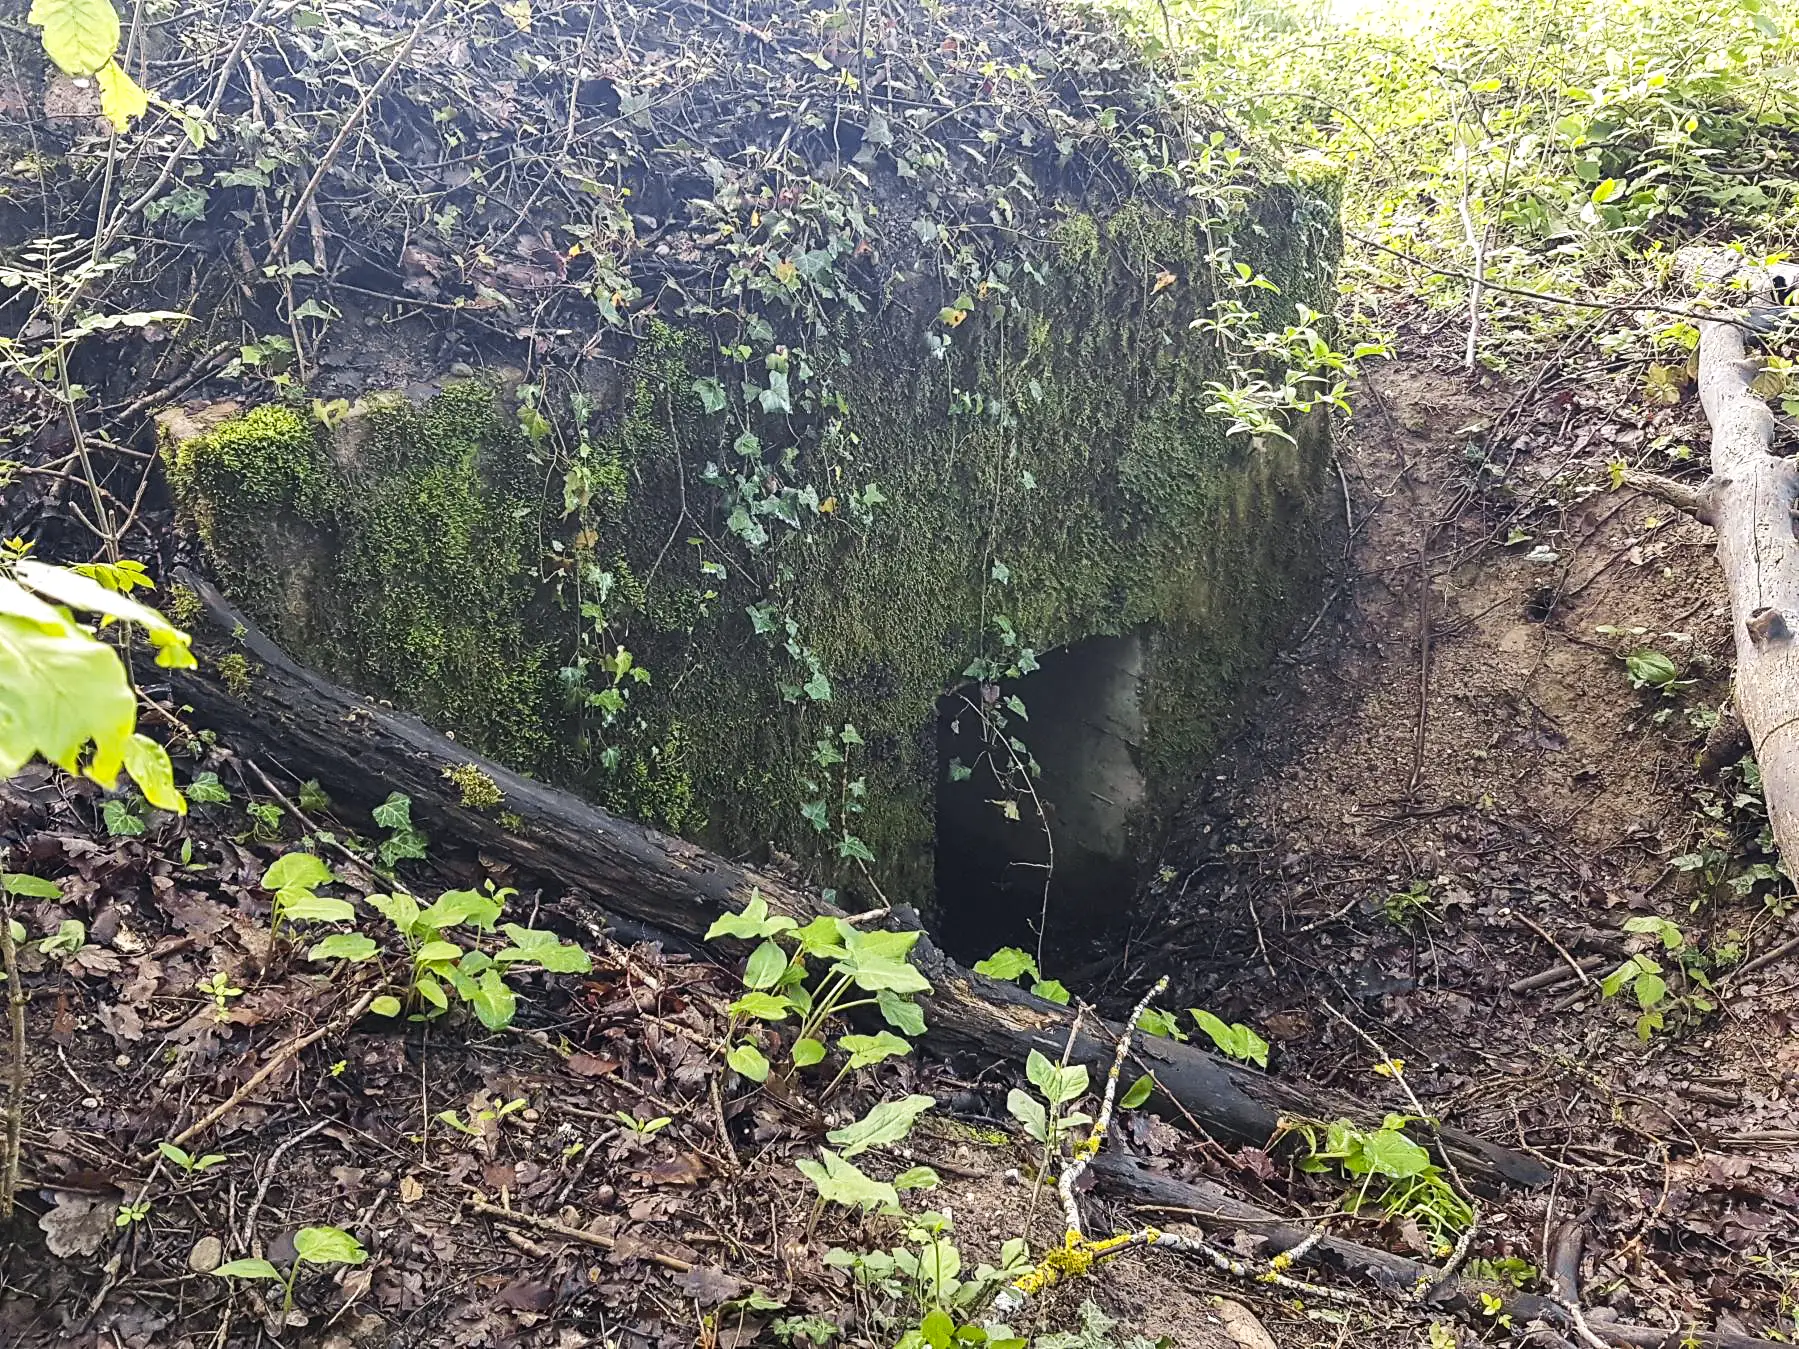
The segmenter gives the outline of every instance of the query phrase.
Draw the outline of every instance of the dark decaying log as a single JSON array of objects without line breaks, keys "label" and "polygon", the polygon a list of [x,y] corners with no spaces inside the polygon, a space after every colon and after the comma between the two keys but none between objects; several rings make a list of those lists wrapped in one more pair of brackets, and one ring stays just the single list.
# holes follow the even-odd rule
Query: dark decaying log
[{"label": "dark decaying log", "polygon": [[[1209,1181],[1182,1181],[1141,1165],[1113,1148],[1096,1157],[1090,1169],[1103,1193],[1146,1208],[1145,1218],[1185,1222],[1215,1231],[1243,1230],[1265,1238],[1268,1256],[1291,1249],[1309,1235],[1309,1230],[1247,1202]],[[1327,1234],[1306,1261],[1369,1280],[1407,1301],[1421,1285],[1434,1286],[1438,1271],[1418,1261]],[[1424,1308],[1482,1316],[1481,1294],[1499,1298],[1517,1325],[1536,1320],[1561,1328],[1570,1339],[1576,1339],[1570,1315],[1556,1300],[1488,1281],[1457,1277],[1435,1286]],[[1622,1346],[1703,1346],[1707,1349],[1778,1349],[1778,1342],[1729,1331],[1672,1330],[1610,1322],[1590,1312],[1585,1317],[1589,1330],[1607,1343]],[[1288,1271],[1304,1277],[1303,1266]]]},{"label": "dark decaying log", "polygon": [[[340,800],[368,808],[398,789],[412,798],[415,818],[442,838],[459,840],[590,896],[606,909],[687,938],[699,938],[720,913],[740,908],[758,890],[774,910],[804,921],[827,910],[815,893],[605,812],[571,794],[525,779],[408,717],[377,705],[298,666],[199,577],[180,575],[199,596],[215,632],[196,634],[202,668],[174,675],[176,697],[241,753],[279,763],[299,778],[315,777]],[[1171,1121],[1191,1120],[1222,1138],[1255,1145],[1266,1142],[1284,1116],[1378,1118],[1380,1114],[1333,1093],[1283,1082],[1187,1045],[1147,1038],[1136,1051],[1166,1092],[1161,1108]],[[1021,990],[971,973],[922,940],[915,959],[936,987],[927,1002],[927,1047],[1022,1063],[1031,1048],[1058,1058],[1067,1037],[1071,1013]],[[1446,1141],[1465,1177],[1487,1188],[1544,1184],[1550,1172],[1536,1159],[1470,1135],[1446,1129]],[[467,763],[481,768],[504,794],[503,810],[518,818],[507,829],[493,814],[464,806],[443,774]],[[1116,1043],[1117,1026],[1089,1017],[1073,1056],[1103,1076]],[[252,662],[248,687],[233,695],[216,676],[216,654],[234,643]]]}]

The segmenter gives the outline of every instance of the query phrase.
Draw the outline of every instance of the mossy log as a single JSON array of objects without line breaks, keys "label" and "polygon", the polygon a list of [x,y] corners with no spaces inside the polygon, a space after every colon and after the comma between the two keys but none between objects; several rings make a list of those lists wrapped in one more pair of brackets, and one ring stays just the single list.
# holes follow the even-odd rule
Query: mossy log
[{"label": "mossy log", "polygon": [[[343,800],[367,807],[399,789],[413,798],[415,817],[445,837],[472,844],[591,896],[604,908],[686,937],[702,937],[714,919],[759,892],[773,909],[805,922],[828,908],[818,896],[782,878],[728,861],[703,849],[609,814],[569,794],[529,780],[469,751],[415,719],[384,709],[301,668],[254,627],[208,583],[185,572],[179,579],[198,596],[213,630],[200,633],[201,669],[175,675],[174,691],[204,725],[221,733],[240,751],[279,762],[296,775],[315,777]],[[1335,1094],[1279,1081],[1186,1045],[1152,1038],[1138,1045],[1135,1057],[1155,1073],[1167,1117],[1234,1141],[1264,1144],[1285,1117],[1378,1116]],[[927,1043],[935,1050],[1022,1062],[1032,1048],[1057,1058],[1068,1038],[1070,1012],[1011,986],[975,975],[921,940],[916,959],[935,987],[927,1003]],[[1451,1129],[1444,1136],[1464,1173],[1488,1188],[1546,1183],[1550,1172],[1534,1158]],[[1102,1075],[1109,1067],[1120,1027],[1089,1016],[1071,1055]],[[243,657],[230,677],[218,674],[222,650]],[[481,804],[469,804],[471,779],[492,787]]]},{"label": "mossy log", "polygon": [[[1411,1300],[1421,1288],[1431,1289],[1426,1308],[1484,1316],[1482,1297],[1497,1298],[1514,1322],[1538,1321],[1573,1332],[1573,1318],[1562,1302],[1491,1281],[1454,1277],[1439,1282],[1439,1271],[1421,1262],[1328,1234],[1313,1249],[1310,1262],[1370,1280],[1402,1300]],[[1210,1181],[1183,1181],[1145,1167],[1112,1149],[1096,1158],[1091,1169],[1101,1189],[1115,1197],[1217,1230],[1246,1229],[1265,1239],[1265,1254],[1273,1256],[1296,1247],[1310,1235],[1310,1230],[1238,1198]],[[1778,1349],[1778,1342],[1732,1331],[1671,1330],[1617,1323],[1587,1315],[1586,1327],[1604,1343],[1622,1346],[1694,1345],[1712,1349]]]}]

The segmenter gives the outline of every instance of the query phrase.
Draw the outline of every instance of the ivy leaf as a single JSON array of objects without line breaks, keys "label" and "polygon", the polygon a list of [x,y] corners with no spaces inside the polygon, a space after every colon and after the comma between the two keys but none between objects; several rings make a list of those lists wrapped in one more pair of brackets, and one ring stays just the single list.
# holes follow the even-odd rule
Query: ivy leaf
[{"label": "ivy leaf", "polygon": [[562,941],[555,933],[508,923],[503,927],[512,944],[498,951],[493,958],[495,963],[501,966],[520,962],[535,963],[549,973],[586,973],[592,970],[591,958],[579,945]]},{"label": "ivy leaf", "polygon": [[390,794],[384,802],[373,809],[372,814],[375,823],[386,829],[398,830],[411,827],[410,812],[410,797],[397,791]]},{"label": "ivy leaf", "polygon": [[716,377],[707,376],[693,380],[691,388],[699,397],[704,411],[709,414],[717,413],[724,410],[727,404],[727,397],[722,386]]},{"label": "ivy leaf", "polygon": [[131,837],[142,835],[146,828],[144,820],[134,812],[126,801],[113,797],[103,802],[102,815],[109,835],[116,837]]},{"label": "ivy leaf", "polygon": [[230,800],[230,793],[221,783],[216,773],[208,771],[197,774],[190,782],[186,791],[187,798],[191,801],[203,804],[228,804]]},{"label": "ivy leaf", "polygon": [[914,1094],[897,1101],[882,1102],[869,1111],[862,1119],[850,1125],[829,1132],[827,1138],[842,1148],[841,1157],[848,1159],[870,1149],[902,1140],[910,1133],[920,1115],[937,1103],[934,1097]]},{"label": "ivy leaf", "polygon": [[43,29],[43,44],[48,56],[67,74],[77,77],[92,75],[112,60],[120,39],[120,19],[110,0],[33,0],[27,22]]}]

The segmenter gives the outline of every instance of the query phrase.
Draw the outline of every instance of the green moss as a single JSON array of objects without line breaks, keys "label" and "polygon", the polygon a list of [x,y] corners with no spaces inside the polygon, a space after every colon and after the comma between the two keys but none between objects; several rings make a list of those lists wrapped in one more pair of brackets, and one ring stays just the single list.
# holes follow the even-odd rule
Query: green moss
[{"label": "green moss", "polygon": [[443,777],[458,790],[461,805],[476,810],[489,810],[501,804],[505,797],[492,777],[472,763],[454,766],[443,771]]},{"label": "green moss", "polygon": [[167,592],[164,609],[171,622],[183,630],[191,631],[196,627],[203,615],[203,606],[197,593],[192,588],[181,585],[172,585]]},{"label": "green moss", "polygon": [[247,658],[241,652],[230,652],[218,658],[217,671],[228,692],[235,697],[241,698],[249,693],[251,686],[251,669]]}]

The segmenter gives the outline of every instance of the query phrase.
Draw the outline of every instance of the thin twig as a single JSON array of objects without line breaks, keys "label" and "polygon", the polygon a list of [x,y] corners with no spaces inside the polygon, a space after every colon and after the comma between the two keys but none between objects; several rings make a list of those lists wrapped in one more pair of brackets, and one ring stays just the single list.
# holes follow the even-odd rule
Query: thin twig
[{"label": "thin twig", "polygon": [[[612,1237],[568,1226],[559,1222],[492,1204],[477,1198],[469,1198],[463,1202],[472,1211],[502,1221],[542,1231],[608,1251],[614,1250],[616,1244]],[[696,1268],[691,1263],[656,1252],[646,1252],[640,1257],[671,1271],[685,1273]]]},{"label": "thin twig", "polygon": [[5,1128],[3,1168],[0,1172],[0,1217],[9,1217],[13,1210],[19,1176],[24,1095],[26,1080],[26,1036],[25,1009],[28,998],[21,982],[12,930],[12,907],[9,898],[0,914],[0,953],[7,978],[11,1049]]}]

